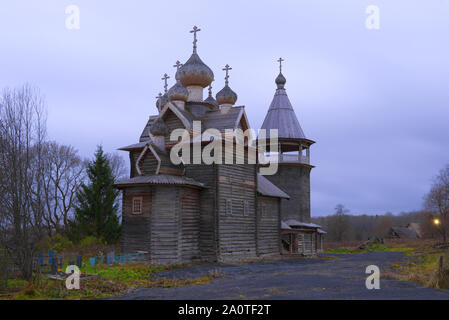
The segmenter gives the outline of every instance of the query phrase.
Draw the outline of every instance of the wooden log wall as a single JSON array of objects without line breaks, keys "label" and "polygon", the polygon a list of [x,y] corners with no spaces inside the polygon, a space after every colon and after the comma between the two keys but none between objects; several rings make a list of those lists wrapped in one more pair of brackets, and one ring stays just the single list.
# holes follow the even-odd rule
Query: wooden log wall
[{"label": "wooden log wall", "polygon": [[[148,175],[155,174],[158,165],[158,161],[157,160],[151,151],[152,150],[147,150],[146,154],[145,155],[141,160],[140,165],[140,171],[141,169],[143,175]],[[130,152],[131,170],[131,178],[137,176],[136,164],[137,160],[140,155],[142,151],[143,150],[138,150],[140,151],[134,151]]]},{"label": "wooden log wall", "polygon": [[280,202],[278,198],[259,196],[258,197],[258,245],[258,251],[259,255],[270,255],[279,254],[280,230],[279,223],[280,225]]},{"label": "wooden log wall", "polygon": [[202,260],[211,261],[217,261],[217,252],[216,215],[216,165],[186,165],[186,176],[196,179],[196,180],[206,184],[206,189],[201,190],[199,197],[200,205],[199,230],[199,248]]},{"label": "wooden log wall", "polygon": [[[123,191],[122,210],[122,229],[121,244],[123,252],[128,253],[138,251],[150,251],[151,234],[150,229],[152,204],[151,191],[151,187],[137,187],[135,188],[128,188]],[[142,214],[136,215],[132,213],[132,201],[134,197],[142,197]]]},{"label": "wooden log wall", "polygon": [[[239,259],[243,257],[247,257],[256,256],[256,213],[255,209],[256,193],[256,184],[255,177],[256,165],[250,165],[224,164],[218,166],[218,190],[217,194],[219,219],[218,228],[220,260]],[[226,200],[232,200],[232,214],[226,212]],[[247,213],[244,212],[244,206],[245,200],[247,203]]]},{"label": "wooden log wall", "polygon": [[185,128],[184,125],[180,119],[170,110],[168,111],[167,112],[164,121],[169,130],[168,129],[169,134],[166,137],[166,141],[170,141],[170,134],[173,130],[183,128]]},{"label": "wooden log wall", "polygon": [[181,209],[182,231],[181,241],[178,248],[181,252],[181,260],[187,262],[193,260],[199,260],[201,257],[199,248],[200,230],[200,198],[199,194],[200,190],[192,188],[183,187],[180,191],[181,193]]},{"label": "wooden log wall", "polygon": [[150,255],[152,263],[161,264],[175,263],[181,261],[181,255],[178,249],[180,240],[182,233],[180,217],[180,209],[179,187],[158,185],[153,187],[151,226],[151,244]]}]

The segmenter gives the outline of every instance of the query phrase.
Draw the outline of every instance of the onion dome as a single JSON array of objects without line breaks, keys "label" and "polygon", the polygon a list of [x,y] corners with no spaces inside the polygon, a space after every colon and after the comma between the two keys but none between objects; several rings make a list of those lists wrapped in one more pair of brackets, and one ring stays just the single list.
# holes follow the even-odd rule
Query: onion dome
[{"label": "onion dome", "polygon": [[276,85],[277,83],[277,88],[280,89],[284,89],[285,84],[286,82],[286,78],[282,75],[284,74],[280,73],[279,74],[275,80]]},{"label": "onion dome", "polygon": [[195,86],[199,86],[204,88],[211,84],[214,79],[214,75],[212,71],[200,58],[197,53],[197,32],[202,31],[196,26],[194,26],[190,33],[193,33],[194,37],[193,46],[193,53],[187,61],[179,70],[179,75],[181,83],[184,87]]},{"label": "onion dome", "polygon": [[229,104],[233,105],[236,103],[237,99],[238,98],[236,93],[226,84],[224,88],[218,92],[216,96],[216,100],[220,105],[225,104]]},{"label": "onion dome", "polygon": [[157,99],[156,105],[159,110],[163,110],[162,109],[167,102],[169,101],[168,96],[168,94],[166,93],[163,95],[159,96],[158,101]]},{"label": "onion dome", "polygon": [[189,94],[187,89],[178,81],[168,92],[168,98],[170,101],[174,101],[178,100],[183,101],[187,101],[187,99]]},{"label": "onion dome", "polygon": [[175,74],[176,81],[175,85],[171,87],[168,91],[168,99],[171,101],[177,101],[175,100],[182,101],[187,101],[187,100],[189,93],[187,89],[181,84],[179,74],[179,70],[182,65],[178,60],[175,65],[173,66],[177,68],[176,76]]},{"label": "onion dome", "polygon": [[149,131],[154,136],[163,136],[167,134],[168,134],[168,128],[163,120],[159,117],[151,124]]},{"label": "onion dome", "polygon": [[156,106],[159,111],[160,109],[160,105],[161,107],[160,101],[162,97],[162,93],[159,93],[157,97],[155,98],[157,99],[156,102]]},{"label": "onion dome", "polygon": [[217,101],[220,105],[225,104],[229,104],[234,105],[237,100],[237,95],[229,86],[229,70],[233,69],[227,64],[223,70],[226,71],[225,82],[225,87],[217,93],[216,98]]},{"label": "onion dome", "polygon": [[213,98],[212,93],[212,87],[213,86],[209,85],[209,94],[208,98],[205,99],[204,102],[208,103],[218,108],[219,106],[218,102]]},{"label": "onion dome", "polygon": [[194,86],[200,86],[204,88],[211,84],[214,79],[214,75],[212,71],[200,58],[197,53],[193,53],[189,59],[179,70],[179,76],[181,84],[185,87]]}]

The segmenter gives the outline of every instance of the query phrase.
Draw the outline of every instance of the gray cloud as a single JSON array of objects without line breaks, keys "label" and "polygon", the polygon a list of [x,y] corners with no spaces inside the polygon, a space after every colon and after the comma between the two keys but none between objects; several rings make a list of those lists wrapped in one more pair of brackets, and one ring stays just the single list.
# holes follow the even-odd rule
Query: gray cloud
[{"label": "gray cloud", "polygon": [[[49,108],[49,132],[52,138],[74,146],[85,156],[90,156],[99,142],[109,151],[136,141],[149,115],[155,113],[154,98],[162,88],[161,75],[166,72],[173,74],[172,64],[177,60],[185,61],[191,53],[191,35],[187,32],[195,23],[204,30],[199,34],[199,55],[215,72],[214,91],[218,91],[224,84],[221,67],[228,62],[232,67],[231,86],[239,95],[238,104],[244,104],[252,126],[260,127],[275,90],[274,79],[277,74],[276,60],[280,55],[286,59],[284,73],[287,79],[287,91],[306,135],[318,143],[312,147],[312,160],[316,167],[312,173],[312,215],[324,215],[332,212],[336,203],[343,203],[354,213],[374,213],[419,209],[432,178],[449,160],[449,65],[448,58],[449,4],[445,1],[359,1],[259,1],[258,5],[243,1],[180,1],[171,3],[135,1],[73,1],[81,8],[81,28],[78,32],[65,30],[65,7],[73,2],[66,1],[18,1],[6,0],[0,5],[1,69],[0,86],[13,86],[28,82],[40,87],[47,99]],[[381,30],[370,31],[365,28],[365,8],[370,4],[378,4],[381,10]]]}]

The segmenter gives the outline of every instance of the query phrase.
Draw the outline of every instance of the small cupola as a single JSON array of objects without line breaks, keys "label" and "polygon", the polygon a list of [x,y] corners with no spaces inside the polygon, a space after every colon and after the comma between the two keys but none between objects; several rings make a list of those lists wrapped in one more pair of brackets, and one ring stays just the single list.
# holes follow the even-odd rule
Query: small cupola
[{"label": "small cupola", "polygon": [[208,90],[209,96],[203,101],[209,104],[218,109],[219,107],[219,105],[215,98],[213,97],[212,92],[212,87],[210,84]]},{"label": "small cupola", "polygon": [[276,85],[277,83],[277,88],[280,89],[284,89],[285,84],[286,82],[286,78],[282,75],[284,74],[280,73],[279,74],[275,80]]},{"label": "small cupola", "polygon": [[229,87],[229,70],[233,69],[227,64],[223,70],[226,72],[225,81],[225,87],[217,93],[216,98],[216,100],[220,106],[222,110],[222,112],[227,112],[236,102],[238,97],[236,93]]},{"label": "small cupola", "polygon": [[177,68],[176,76],[175,74],[176,81],[175,85],[171,87],[168,91],[168,97],[169,101],[173,101],[179,109],[184,109],[185,105],[186,100],[187,101],[189,94],[188,90],[182,85],[180,81],[179,70],[182,65],[178,60],[175,65],[173,66]]},{"label": "small cupola", "polygon": [[167,82],[170,77],[166,74],[165,73],[162,79],[163,81],[164,79],[164,94],[163,96],[160,92],[158,97],[156,97],[157,99],[156,106],[159,112],[160,113],[164,107],[167,102],[169,101],[168,94],[168,89],[167,91],[168,86],[168,82]]}]

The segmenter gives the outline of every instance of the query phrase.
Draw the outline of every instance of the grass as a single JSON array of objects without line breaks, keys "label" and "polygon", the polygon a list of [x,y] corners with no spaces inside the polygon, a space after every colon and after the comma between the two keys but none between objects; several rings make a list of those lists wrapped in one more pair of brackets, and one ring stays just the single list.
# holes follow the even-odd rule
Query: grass
[{"label": "grass", "polygon": [[[445,249],[433,249],[434,241],[426,240],[410,240],[403,239],[399,240],[388,240],[383,244],[377,244],[369,246],[364,249],[358,249],[356,244],[349,246],[338,247],[334,244],[325,250],[325,253],[336,254],[354,254],[370,252],[404,252],[408,257],[408,259],[400,262],[394,263],[390,272],[384,273],[384,276],[388,276],[399,280],[415,282],[427,287],[442,289],[449,289],[449,250]],[[443,256],[444,263],[442,272],[439,272],[439,262],[440,256]]]},{"label": "grass", "polygon": [[373,244],[363,249],[353,248],[341,247],[343,248],[333,248],[327,249],[326,248],[325,253],[336,254],[353,254],[371,252],[376,252],[397,251],[405,251],[408,249],[406,248],[393,248],[383,244]]},{"label": "grass", "polygon": [[[407,252],[407,254],[411,259],[393,264],[393,270],[387,275],[399,280],[416,282],[426,287],[441,289],[449,289],[449,254],[448,250],[436,250],[431,247],[422,247],[416,250]],[[443,269],[439,273],[439,261],[441,256],[443,256]]]},{"label": "grass", "polygon": [[0,294],[0,299],[27,300],[38,300],[59,299],[74,300],[98,298],[106,298],[121,295],[132,291],[137,288],[161,287],[165,288],[172,287],[192,285],[200,285],[209,283],[212,279],[224,276],[221,272],[216,270],[197,278],[180,280],[163,278],[158,280],[155,277],[157,273],[182,267],[185,265],[161,266],[156,266],[141,264],[127,264],[129,265],[98,266],[94,267],[88,266],[84,266],[81,270],[81,274],[92,274],[97,275],[93,278],[85,279],[81,278],[80,285],[80,290],[68,290],[65,285],[65,281],[49,279],[42,279],[38,282],[31,283],[21,280],[10,280],[7,293]]},{"label": "grass", "polygon": [[334,254],[352,254],[372,252],[403,252],[407,254],[416,250],[416,248],[425,245],[430,242],[424,241],[420,241],[414,240],[406,241],[386,240],[385,244],[373,244],[368,246],[363,249],[359,249],[360,242],[356,242],[344,243],[339,247],[336,243],[331,243],[324,251],[325,253]]}]

